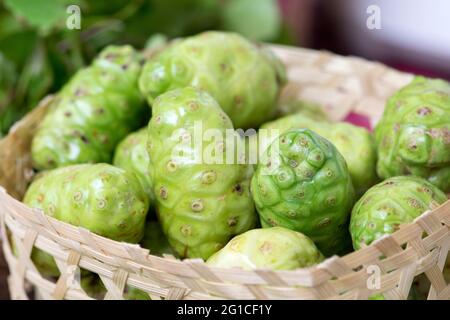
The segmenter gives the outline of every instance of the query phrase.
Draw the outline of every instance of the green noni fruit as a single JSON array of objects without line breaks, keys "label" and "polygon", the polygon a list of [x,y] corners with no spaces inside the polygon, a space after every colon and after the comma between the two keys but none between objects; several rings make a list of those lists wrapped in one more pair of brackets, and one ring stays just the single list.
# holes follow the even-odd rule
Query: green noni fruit
[{"label": "green noni fruit", "polygon": [[[376,153],[375,144],[372,136],[369,131],[364,128],[343,122],[333,123],[312,118],[303,112],[291,115],[286,116],[265,124],[261,126],[260,131],[265,130],[277,130],[282,133],[290,129],[301,128],[306,128],[311,130],[331,141],[345,159],[350,173],[357,197],[361,196],[365,191],[379,181],[376,172]],[[260,151],[264,150],[277,135],[265,135],[259,134]]]},{"label": "green noni fruit", "polygon": [[[357,250],[366,245],[370,245],[374,241],[399,229],[399,225],[411,222],[416,218],[426,211],[446,201],[447,198],[443,192],[423,178],[412,176],[398,176],[386,180],[374,186],[365,193],[354,206],[352,213],[350,225],[350,232],[352,237],[354,250]],[[408,296],[408,300],[420,300],[425,299],[429,288],[429,282],[423,274],[415,278]],[[384,295],[380,294],[374,296],[379,299],[384,299]]]},{"label": "green noni fruit", "polygon": [[375,129],[375,136],[378,149],[378,160],[377,169],[379,176],[385,179],[393,176],[404,175],[413,175],[423,177],[445,192],[450,192],[450,84],[443,80],[416,77],[411,83],[400,90],[389,99],[382,117]]},{"label": "green noni fruit", "polygon": [[118,144],[115,153],[113,163],[116,166],[135,173],[149,197],[150,201],[150,205],[154,203],[154,197],[152,187],[152,182],[148,173],[149,159],[147,149],[147,141],[148,135],[147,128],[144,128],[130,134]]},{"label": "green noni fruit", "polygon": [[344,159],[335,147],[329,141],[308,129],[293,129],[283,133],[271,143],[265,152],[265,160],[259,163],[251,183],[251,190],[263,227],[282,226],[303,233],[312,239],[319,249],[327,256],[340,253],[347,248],[349,243],[348,224],[349,216],[355,197],[352,182]]},{"label": "green noni fruit", "polygon": [[[136,243],[143,239],[146,216],[149,206],[149,200],[139,181],[134,174],[107,164],[83,164],[69,166],[52,170],[47,172],[32,183],[25,194],[23,202],[33,208],[41,209],[46,214],[62,221],[85,228],[99,235],[115,240]],[[47,276],[58,276],[59,272],[53,258],[45,252],[35,249],[32,255],[33,260],[40,271]]]},{"label": "green noni fruit", "polygon": [[235,237],[223,248],[208,259],[207,264],[211,266],[224,268],[239,267],[245,269],[253,269],[257,268],[279,270],[288,270],[307,267],[317,264],[323,260],[323,256],[317,248],[311,239],[300,233],[295,231],[280,227],[274,227],[265,229],[253,229]]},{"label": "green noni fruit", "polygon": [[227,132],[234,133],[231,121],[218,104],[208,93],[191,87],[187,87],[162,94],[153,103],[153,116],[149,124],[148,150],[150,159],[149,170],[154,187],[158,217],[172,247],[179,256],[193,258],[198,257],[206,259],[225,245],[230,238],[255,226],[256,216],[249,189],[249,182],[253,167],[237,162],[241,157],[233,147],[229,147],[225,140]]},{"label": "green noni fruit", "polygon": [[109,46],[100,53],[90,66],[77,72],[55,97],[48,112],[33,138],[31,151],[33,164],[39,170],[51,169],[72,164],[110,162],[117,143],[129,133],[142,125],[142,119],[147,110],[141,99],[137,83],[141,68],[141,57],[131,46]]},{"label": "green noni fruit", "polygon": [[124,170],[107,164],[83,164],[69,166],[52,170],[32,183],[25,194],[23,202],[33,208],[41,209],[48,215],[64,222],[83,227],[97,234],[114,240],[135,243],[139,242],[143,237],[145,225],[145,220],[149,205],[149,201],[139,181],[135,175]]},{"label": "green noni fruit", "polygon": [[153,104],[156,97],[163,93],[173,89],[191,86],[206,91],[213,96],[232,121],[236,128],[255,128],[272,117],[276,110],[275,106],[282,86],[286,80],[284,67],[281,63],[267,48],[263,48],[256,45],[237,34],[223,32],[209,31],[177,41],[168,47],[160,54],[146,63],[143,69],[139,82],[141,92],[148,100],[149,104]]},{"label": "green noni fruit", "polygon": [[370,188],[359,200],[355,205],[352,211],[350,226],[350,231],[354,249],[357,250],[363,245],[369,245],[375,240],[387,234],[390,234],[397,230],[401,224],[411,222],[417,217],[426,211],[447,200],[446,195],[436,187],[422,178],[413,176],[398,176],[386,180]]}]

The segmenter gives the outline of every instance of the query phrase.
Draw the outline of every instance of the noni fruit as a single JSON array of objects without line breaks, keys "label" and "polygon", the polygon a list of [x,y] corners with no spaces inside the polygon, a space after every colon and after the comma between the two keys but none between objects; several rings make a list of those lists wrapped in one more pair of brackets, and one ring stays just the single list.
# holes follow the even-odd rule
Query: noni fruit
[{"label": "noni fruit", "polygon": [[209,31],[177,41],[166,48],[163,52],[147,62],[144,67],[139,82],[141,92],[148,100],[149,104],[153,104],[156,97],[163,93],[173,89],[191,86],[208,92],[219,104],[230,118],[236,128],[255,128],[272,117],[276,110],[275,106],[281,88],[285,81],[284,67],[278,59],[265,48],[261,48],[237,34],[232,33]]},{"label": "noni fruit", "polygon": [[412,82],[393,95],[388,101],[383,115],[375,129],[375,134],[378,151],[378,160],[377,169],[379,176],[385,179],[393,176],[404,175],[413,175],[423,177],[445,192],[450,192],[450,83],[443,80],[420,77],[416,77]]},{"label": "noni fruit", "polygon": [[150,205],[154,203],[154,197],[152,187],[152,182],[148,173],[149,159],[147,149],[147,144],[148,132],[146,127],[130,134],[118,144],[115,153],[113,163],[116,166],[135,173],[149,197],[150,201]]},{"label": "noni fruit", "polygon": [[[314,119],[301,112],[274,120],[261,126],[260,131],[265,130],[277,130],[281,133],[290,129],[305,128],[312,130],[332,142],[345,159],[350,173],[357,197],[361,196],[365,191],[379,181],[376,172],[376,151],[373,137],[369,131],[364,128],[347,123],[342,122],[334,123]],[[260,151],[264,150],[277,135],[272,134],[259,134]]]},{"label": "noni fruit", "polygon": [[311,238],[322,253],[327,256],[340,253],[349,246],[348,222],[351,209],[354,202],[354,188],[344,159],[335,147],[329,141],[308,129],[293,129],[281,134],[265,151],[265,160],[259,163],[251,183],[251,189],[260,218],[263,227],[282,226],[303,233]]},{"label": "noni fruit", "polygon": [[33,182],[28,189],[23,200],[29,207],[41,209],[48,215],[62,221],[85,228],[99,235],[115,240],[136,243],[142,239],[144,232],[146,215],[149,207],[149,201],[139,181],[134,174],[107,164],[83,164],[69,166],[52,170]]},{"label": "noni fruit", "polygon": [[149,170],[153,183],[158,217],[172,247],[180,257],[198,258],[206,259],[225,245],[230,238],[255,226],[256,216],[249,189],[249,183],[252,172],[252,166],[238,163],[240,157],[234,147],[229,147],[226,135],[229,131],[234,134],[232,122],[215,100],[207,93],[191,87],[187,87],[162,94],[153,103],[153,116],[149,123],[148,149],[150,160]]},{"label": "noni fruit", "polygon": [[355,205],[352,211],[350,226],[350,231],[354,249],[357,250],[363,245],[369,245],[375,240],[387,234],[390,234],[397,230],[401,224],[411,222],[417,217],[426,211],[446,201],[447,199],[446,195],[436,187],[422,178],[413,176],[398,176],[386,180],[370,188],[359,200]]},{"label": "noni fruit", "polygon": [[148,110],[142,102],[137,83],[141,68],[141,60],[139,55],[131,46],[109,46],[100,53],[90,66],[77,72],[56,96],[48,112],[33,138],[31,151],[34,167],[40,170],[45,170],[73,164],[110,162],[117,143],[129,133],[143,124],[142,119]]},{"label": "noni fruit", "polygon": [[298,232],[281,227],[274,227],[265,229],[253,229],[235,237],[223,248],[208,259],[207,264],[211,266],[224,268],[239,267],[247,270],[256,268],[278,270],[289,270],[307,267],[317,264],[323,260],[323,256],[317,248],[311,239]]}]

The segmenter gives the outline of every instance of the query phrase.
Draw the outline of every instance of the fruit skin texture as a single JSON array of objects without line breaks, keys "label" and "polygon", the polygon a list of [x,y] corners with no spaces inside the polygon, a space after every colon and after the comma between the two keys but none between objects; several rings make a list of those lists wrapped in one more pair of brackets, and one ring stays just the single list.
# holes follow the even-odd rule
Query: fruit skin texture
[{"label": "fruit skin texture", "polygon": [[238,267],[249,270],[257,268],[277,270],[289,270],[311,266],[321,262],[324,258],[311,239],[300,233],[281,227],[274,227],[265,229],[253,229],[235,237],[223,248],[208,259],[207,264],[211,266],[226,268]]},{"label": "fruit skin texture", "polygon": [[137,83],[141,68],[139,55],[131,46],[109,46],[103,50],[90,66],[77,72],[56,96],[49,110],[32,141],[32,157],[34,167],[40,170],[45,170],[73,164],[110,162],[117,143],[130,132],[138,128],[142,123],[142,117],[148,111],[140,96]]},{"label": "fruit skin texture", "polygon": [[256,220],[256,216],[249,189],[249,182],[252,171],[251,166],[234,162],[234,164],[214,163],[206,158],[195,160],[194,155],[198,152],[205,154],[213,146],[225,152],[217,152],[218,160],[225,161],[225,154],[232,152],[222,140],[204,141],[200,147],[196,142],[195,125],[199,120],[203,127],[199,134],[200,138],[211,128],[224,137],[226,129],[233,129],[231,121],[212,97],[207,93],[191,87],[169,91],[158,97],[153,103],[153,116],[149,123],[148,151],[150,158],[149,172],[153,181],[158,217],[171,246],[180,257],[199,258],[206,259],[225,245],[231,237],[254,227]]},{"label": "fruit skin texture", "polygon": [[205,91],[211,94],[231,119],[236,128],[255,128],[272,117],[276,110],[275,106],[280,90],[286,79],[284,67],[278,59],[267,49],[258,47],[238,34],[222,32],[210,31],[174,42],[159,55],[145,64],[139,82],[141,92],[147,99],[151,106],[158,95],[173,89],[192,86]]},{"label": "fruit skin texture", "polygon": [[83,227],[99,235],[115,240],[136,243],[142,239],[144,232],[145,220],[149,205],[148,199],[140,183],[134,174],[107,164],[84,164],[59,168],[48,172],[32,183],[26,193],[23,202],[31,207],[43,210],[46,214],[64,222]]},{"label": "fruit skin texture", "polygon": [[165,235],[159,222],[157,221],[148,221],[146,224],[144,236],[140,243],[143,248],[150,250],[150,254],[155,255],[162,256],[165,254],[175,255],[175,253],[171,247]]},{"label": "fruit skin texture", "polygon": [[387,234],[390,234],[397,230],[401,224],[412,222],[417,217],[426,211],[446,201],[447,197],[443,192],[423,178],[412,176],[398,176],[386,180],[374,186],[365,193],[354,206],[351,217],[350,228],[354,249],[357,250],[363,245],[369,245],[374,241]]},{"label": "fruit skin texture", "polygon": [[354,191],[344,158],[329,141],[308,129],[292,129],[280,135],[268,148],[264,153],[269,161],[260,162],[252,179],[251,186],[252,193],[263,227],[282,226],[303,233],[312,239],[322,253],[328,256],[339,253],[346,249],[349,241],[348,228],[349,215],[354,201]]},{"label": "fruit skin texture", "polygon": [[[332,123],[311,118],[303,112],[301,112],[274,120],[261,126],[261,129],[278,129],[281,133],[290,129],[299,128],[306,128],[312,130],[332,142],[345,159],[350,173],[357,197],[359,197],[369,188],[379,181],[376,172],[376,152],[374,140],[370,132],[364,128],[347,123],[342,122]],[[262,150],[268,145],[271,140],[259,139]]]},{"label": "fruit skin texture", "polygon": [[152,182],[148,173],[149,159],[147,149],[147,143],[148,133],[147,128],[143,128],[130,134],[117,145],[113,162],[114,166],[127,170],[136,174],[148,196],[151,204],[154,203],[154,197],[152,189]]},{"label": "fruit skin texture", "polygon": [[389,99],[382,117],[375,129],[375,136],[378,149],[378,160],[377,169],[379,176],[385,179],[393,176],[404,175],[413,175],[425,178],[446,193],[450,192],[450,84],[443,80],[416,77],[411,83],[400,90]]}]

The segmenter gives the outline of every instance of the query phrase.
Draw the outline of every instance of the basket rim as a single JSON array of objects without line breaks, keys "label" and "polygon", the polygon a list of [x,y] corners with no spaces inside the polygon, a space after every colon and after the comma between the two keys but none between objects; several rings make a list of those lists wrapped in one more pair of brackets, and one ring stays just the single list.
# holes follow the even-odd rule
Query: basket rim
[{"label": "basket rim", "polygon": [[[393,238],[398,244],[403,245],[409,240],[409,236],[413,231],[422,230],[422,227],[418,226],[418,222],[431,215],[438,219],[441,222],[450,222],[450,199],[431,210],[426,211],[412,221],[401,225],[400,229],[390,234],[388,234],[372,242],[372,244],[365,246],[359,250],[353,251],[343,256],[332,255],[322,262],[313,266],[305,268],[299,268],[292,270],[276,270],[287,274],[302,270],[310,272],[316,268],[324,264],[328,259],[344,258],[345,262],[351,265],[359,260],[355,256],[360,252],[371,252],[377,243],[384,241],[387,238]],[[36,222],[40,221],[43,217],[50,222],[49,227],[56,231],[59,225],[63,225],[63,229],[71,228],[79,230],[84,233],[88,233],[96,240],[105,245],[111,244],[119,244],[127,247],[138,248],[143,253],[158,259],[168,260],[173,261],[173,257],[179,262],[188,261],[204,262],[204,260],[199,258],[193,258],[179,259],[170,255],[170,259],[151,254],[149,249],[145,249],[138,244],[129,243],[115,240],[96,234],[83,227],[78,227],[44,214],[46,213],[42,210],[30,207],[9,195],[5,188],[0,185],[0,200],[13,201],[16,207],[22,209],[25,213],[25,217],[32,221]],[[224,269],[229,270],[235,268],[224,268],[209,266],[209,268],[222,270]],[[13,215],[17,216],[17,210],[10,211],[4,210]],[[252,271],[237,268],[240,270],[252,273]],[[0,201],[0,206],[3,207],[4,201]],[[255,270],[269,270],[267,269],[252,269]],[[84,239],[76,239],[84,241]],[[383,252],[379,251],[380,255]]]},{"label": "basket rim", "polygon": [[[9,195],[4,188],[0,186],[0,206],[2,214],[5,218],[26,219],[34,225],[38,222],[41,226],[38,231],[35,246],[56,257],[59,256],[53,252],[49,252],[43,243],[47,242],[60,247],[57,251],[74,251],[75,247],[79,248],[78,252],[83,255],[82,246],[92,251],[97,251],[95,259],[100,259],[101,263],[111,263],[117,267],[126,268],[128,273],[135,273],[136,277],[129,277],[130,283],[146,286],[138,280],[143,274],[137,274],[136,270],[162,270],[169,268],[173,274],[182,277],[197,277],[200,273],[205,281],[219,281],[217,275],[220,275],[220,281],[226,280],[238,284],[250,283],[254,285],[265,285],[267,278],[274,277],[282,279],[277,285],[283,286],[287,284],[285,279],[290,279],[289,285],[305,286],[307,288],[318,286],[330,280],[334,277],[344,274],[346,270],[335,271],[337,266],[345,266],[352,269],[352,275],[359,268],[367,265],[368,261],[364,262],[369,257],[386,255],[383,244],[393,241],[399,246],[403,245],[422,232],[432,232],[433,228],[447,229],[450,225],[450,199],[431,211],[427,211],[410,223],[403,224],[400,229],[375,241],[370,245],[343,256],[333,256],[329,257],[319,264],[306,268],[300,268],[293,270],[280,270],[258,269],[246,270],[238,268],[224,268],[208,266],[202,259],[178,259],[169,255],[162,257],[154,255],[147,249],[143,248],[138,244],[133,244],[112,240],[93,233],[81,227],[76,227],[46,215],[43,211],[29,207]],[[60,237],[57,233],[50,237],[49,228],[56,230],[72,230],[75,239],[67,239],[67,243],[81,241],[74,247],[52,239]],[[436,235],[430,234],[423,239],[426,251],[431,251],[440,245],[435,242]],[[415,249],[410,247],[386,258],[395,260],[407,250],[413,251]],[[393,268],[391,278],[401,271],[401,267]],[[118,257],[127,263],[125,265],[113,263]],[[122,256],[118,256],[117,247],[123,248]],[[91,271],[88,264],[84,265],[79,266]],[[447,233],[440,232],[442,237],[448,237]],[[420,274],[424,270],[417,269],[415,274]],[[8,208],[7,202],[13,205],[14,209]],[[107,252],[110,248],[115,248],[115,252]],[[47,227],[46,234],[41,234],[43,229]],[[272,281],[270,285],[276,287],[277,283]],[[431,258],[431,262],[437,259],[436,255]],[[3,246],[8,245],[5,240]],[[374,262],[373,257],[368,260]],[[377,294],[376,290],[371,293]],[[92,243],[96,243],[93,248]],[[198,298],[202,297],[201,293]]]}]

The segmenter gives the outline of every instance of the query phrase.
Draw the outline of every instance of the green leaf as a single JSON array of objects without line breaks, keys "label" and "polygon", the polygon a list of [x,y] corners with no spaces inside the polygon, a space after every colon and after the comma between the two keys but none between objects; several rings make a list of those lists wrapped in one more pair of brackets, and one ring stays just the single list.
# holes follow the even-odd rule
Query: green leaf
[{"label": "green leaf", "polygon": [[220,1],[214,0],[148,0],[135,16],[126,23],[126,33],[130,38],[131,36],[134,44],[141,41],[144,43],[148,36],[155,33],[161,33],[167,35],[169,38],[180,37],[197,33],[209,29],[218,29],[219,25],[221,6],[219,5]]},{"label": "green leaf", "polygon": [[24,18],[30,25],[44,31],[47,31],[52,28],[61,23],[64,19],[68,17],[68,13],[66,12],[68,4],[75,4],[80,1],[60,0],[5,0],[5,6],[10,10],[11,10],[16,17]]},{"label": "green leaf", "polygon": [[0,11],[0,39],[23,30],[23,27],[18,19],[15,18],[10,12],[3,10],[4,11]]},{"label": "green leaf", "polygon": [[[53,82],[53,74],[48,61],[47,52],[41,43],[38,42],[33,52],[29,57],[29,59],[22,70],[17,86],[17,97],[21,105],[24,104],[24,107],[32,109],[43,96],[47,93]],[[19,99],[19,98],[25,99],[23,104]]]},{"label": "green leaf", "polygon": [[15,64],[17,70],[20,70],[26,62],[36,43],[37,39],[37,34],[33,31],[29,30],[10,34],[4,37],[0,38],[0,52],[2,52],[4,56]]},{"label": "green leaf", "polygon": [[16,80],[17,73],[16,72],[14,64],[9,60],[0,52],[0,88],[7,88],[12,87]]},{"label": "green leaf", "polygon": [[0,52],[0,112],[8,107],[12,100],[14,93],[14,88],[17,78],[17,73],[14,64],[9,60]]},{"label": "green leaf", "polygon": [[49,90],[53,82],[53,74],[49,64],[46,49],[38,41],[35,48],[31,52],[17,80],[13,96],[9,100],[7,105],[2,109],[0,109],[0,128],[1,134],[6,134],[12,124],[18,120],[29,110],[35,107],[40,99],[42,99]]},{"label": "green leaf", "polygon": [[275,39],[279,34],[281,26],[281,16],[275,0],[228,0],[225,4],[223,14],[223,26],[225,30],[237,32],[251,39],[259,41],[270,41]]}]

